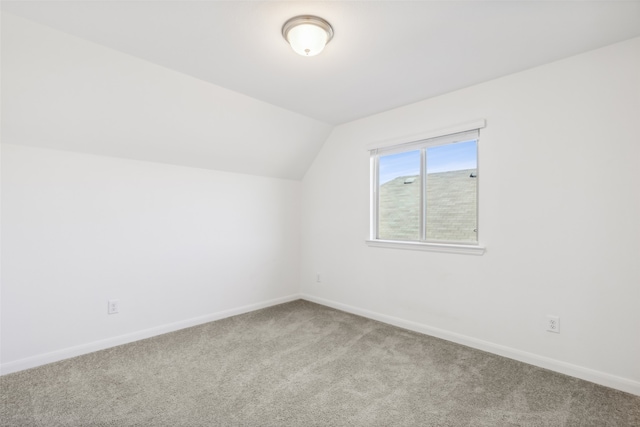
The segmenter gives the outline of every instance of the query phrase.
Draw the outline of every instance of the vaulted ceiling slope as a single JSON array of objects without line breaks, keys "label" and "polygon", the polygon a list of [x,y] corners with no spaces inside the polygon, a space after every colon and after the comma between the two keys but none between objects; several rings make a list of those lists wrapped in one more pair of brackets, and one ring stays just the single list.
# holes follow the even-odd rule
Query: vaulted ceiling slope
[{"label": "vaulted ceiling slope", "polygon": [[[340,124],[630,38],[640,35],[640,1],[323,1],[66,1],[3,1],[2,9],[60,30],[313,118],[331,124]],[[335,28],[335,36],[321,56],[306,58],[293,54],[279,32],[286,19],[299,14],[316,14],[328,20]]]},{"label": "vaulted ceiling slope", "polygon": [[287,179],[300,180],[331,131],[332,126],[302,115],[81,39],[2,12],[2,142],[55,149]]},{"label": "vaulted ceiling slope", "polygon": [[[2,141],[290,179],[301,179],[333,126],[640,35],[640,1],[470,1],[466,2],[400,1],[125,1],[2,1]],[[279,32],[287,18],[300,14],[318,14],[332,23],[336,35],[321,55],[305,59],[293,53]]]}]

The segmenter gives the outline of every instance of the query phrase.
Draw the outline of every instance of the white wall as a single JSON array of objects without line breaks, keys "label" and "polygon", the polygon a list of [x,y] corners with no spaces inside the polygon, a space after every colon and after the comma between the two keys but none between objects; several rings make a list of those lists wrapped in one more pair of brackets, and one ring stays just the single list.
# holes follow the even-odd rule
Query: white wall
[{"label": "white wall", "polygon": [[[1,360],[3,373],[21,369],[295,298],[299,288],[299,254],[300,182],[51,150],[2,144],[2,283]],[[120,314],[107,315],[107,299],[120,299]]]},{"label": "white wall", "polygon": [[[638,119],[640,115],[640,38],[635,39],[336,127],[303,180],[301,284],[307,298],[640,394],[640,215]],[[481,118],[488,120],[479,144],[479,239],[488,248],[484,256],[475,256],[374,248],[364,245],[369,231],[369,161],[367,143],[448,126]],[[547,313],[561,316],[561,334],[544,331]],[[321,273],[322,283],[315,283],[316,271]]]}]

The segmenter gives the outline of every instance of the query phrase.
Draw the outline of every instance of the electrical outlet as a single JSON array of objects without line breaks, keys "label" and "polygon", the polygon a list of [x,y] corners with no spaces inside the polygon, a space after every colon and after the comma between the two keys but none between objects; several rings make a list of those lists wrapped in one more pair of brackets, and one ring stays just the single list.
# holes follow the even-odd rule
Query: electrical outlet
[{"label": "electrical outlet", "polygon": [[320,273],[316,273],[316,281],[317,283],[321,283],[321,277]]},{"label": "electrical outlet", "polygon": [[119,300],[108,300],[108,314],[115,314],[119,313]]},{"label": "electrical outlet", "polygon": [[547,315],[547,331],[556,333],[560,333],[560,320],[559,316]]}]

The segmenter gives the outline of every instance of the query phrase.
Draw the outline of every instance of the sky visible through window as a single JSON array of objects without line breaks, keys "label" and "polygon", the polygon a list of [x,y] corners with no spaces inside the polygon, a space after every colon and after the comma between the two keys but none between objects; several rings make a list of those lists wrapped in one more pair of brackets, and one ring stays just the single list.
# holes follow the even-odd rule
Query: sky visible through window
[{"label": "sky visible through window", "polygon": [[[477,145],[476,140],[462,142],[431,147],[427,148],[427,174],[442,172],[477,168]],[[379,159],[379,183],[381,185],[398,177],[413,176],[420,174],[420,150],[415,150],[406,152],[382,156]]]}]

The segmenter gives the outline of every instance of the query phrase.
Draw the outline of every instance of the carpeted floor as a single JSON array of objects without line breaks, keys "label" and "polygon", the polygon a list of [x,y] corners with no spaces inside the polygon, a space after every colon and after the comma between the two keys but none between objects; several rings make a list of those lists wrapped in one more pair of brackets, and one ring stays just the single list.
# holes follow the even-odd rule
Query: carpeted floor
[{"label": "carpeted floor", "polygon": [[13,426],[386,426],[640,426],[640,397],[632,395],[445,341],[394,327],[304,301],[296,301],[36,368],[0,377],[0,426]]}]

